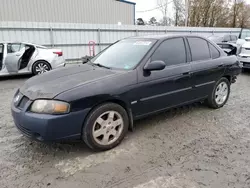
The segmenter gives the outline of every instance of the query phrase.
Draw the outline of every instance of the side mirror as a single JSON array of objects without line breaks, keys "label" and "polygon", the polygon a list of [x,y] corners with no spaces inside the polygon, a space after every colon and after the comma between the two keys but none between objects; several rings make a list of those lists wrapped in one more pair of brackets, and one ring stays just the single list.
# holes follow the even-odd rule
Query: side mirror
[{"label": "side mirror", "polygon": [[163,61],[157,60],[159,61],[154,61],[150,62],[145,65],[144,70],[148,71],[152,71],[163,70],[166,66],[166,65]]},{"label": "side mirror", "polygon": [[88,62],[88,61],[92,59],[92,56],[87,56],[87,55],[81,58],[82,60],[83,65],[84,64]]}]

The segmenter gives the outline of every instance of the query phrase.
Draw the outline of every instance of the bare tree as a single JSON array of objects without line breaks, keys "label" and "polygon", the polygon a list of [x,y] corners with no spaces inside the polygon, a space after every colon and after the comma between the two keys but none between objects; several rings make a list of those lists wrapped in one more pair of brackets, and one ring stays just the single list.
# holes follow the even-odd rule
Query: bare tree
[{"label": "bare tree", "polygon": [[164,26],[168,25],[168,16],[167,18],[168,8],[169,0],[157,0],[157,2],[159,9],[162,13],[163,17],[162,21],[162,25],[166,25]]},{"label": "bare tree", "polygon": [[242,3],[239,4],[239,8],[240,10],[238,16],[238,23],[237,27],[241,27],[241,28],[245,27],[249,27],[250,25],[250,5],[246,5],[246,4],[242,2]]},{"label": "bare tree", "polygon": [[181,23],[179,23],[183,17],[184,9],[184,7],[183,0],[173,0],[173,4],[175,12],[174,14],[174,18],[175,26],[177,26]]}]

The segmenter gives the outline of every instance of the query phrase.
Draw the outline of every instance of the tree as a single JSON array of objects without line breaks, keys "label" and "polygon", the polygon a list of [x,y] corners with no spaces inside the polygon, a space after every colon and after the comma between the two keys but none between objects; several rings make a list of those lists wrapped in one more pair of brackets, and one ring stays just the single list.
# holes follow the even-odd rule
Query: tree
[{"label": "tree", "polygon": [[233,10],[232,9],[233,14],[232,23],[232,27],[236,27],[237,25],[237,19],[241,11],[243,11],[242,8],[243,10],[244,1],[242,0],[234,0],[234,3],[232,8]]},{"label": "tree", "polygon": [[143,19],[142,18],[138,18],[136,22],[137,25],[145,25],[145,23]]},{"label": "tree", "polygon": [[156,25],[157,23],[157,21],[155,17],[151,17],[153,18],[150,18],[149,23],[148,21],[149,25]]},{"label": "tree", "polygon": [[176,26],[180,25],[180,21],[184,21],[180,19],[184,19],[183,18],[184,9],[183,0],[173,0],[173,4],[175,12],[174,15],[174,23],[175,21],[174,25]]},{"label": "tree", "polygon": [[[189,14],[188,25],[190,26],[201,27],[199,26],[206,27],[231,27],[232,25],[232,21],[231,21],[234,15],[233,12],[234,7],[230,2],[229,0],[189,0]],[[238,7],[237,7],[235,15],[238,15],[239,10],[238,11]],[[235,25],[238,25],[236,24],[238,17],[238,16],[235,19]]]},{"label": "tree", "polygon": [[241,3],[240,6],[240,10],[241,10],[238,15],[238,23],[237,27],[241,27],[241,28],[245,27],[249,27],[250,25],[250,5],[246,5],[243,3]]},{"label": "tree", "polygon": [[157,2],[159,9],[162,13],[163,17],[162,19],[162,23],[161,24],[165,26],[168,25],[168,19],[167,15],[168,9],[169,0],[157,0]]}]

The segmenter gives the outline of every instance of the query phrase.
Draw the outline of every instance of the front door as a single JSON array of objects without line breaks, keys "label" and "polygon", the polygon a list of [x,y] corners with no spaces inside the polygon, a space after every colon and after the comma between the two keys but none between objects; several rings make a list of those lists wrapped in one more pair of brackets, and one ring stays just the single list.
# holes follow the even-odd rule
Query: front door
[{"label": "front door", "polygon": [[5,65],[7,69],[8,72],[13,73],[18,72],[19,66],[19,61],[21,58],[24,52],[24,48],[21,49],[21,44],[19,43],[8,43],[7,46],[7,55],[5,59]]},{"label": "front door", "polygon": [[176,38],[168,39],[161,43],[149,60],[150,61],[160,60],[165,62],[166,66],[164,70],[157,71],[153,71],[149,74],[145,74],[145,70],[141,70],[140,71],[141,67],[138,68],[138,88],[135,94],[139,100],[134,104],[132,104],[132,110],[137,114],[134,114],[135,118],[138,118],[142,116],[147,115],[151,113],[163,110],[189,101],[190,95],[192,89],[191,85],[189,72],[191,71],[191,67],[189,63],[187,63],[187,59],[185,46],[184,39],[180,37]]}]

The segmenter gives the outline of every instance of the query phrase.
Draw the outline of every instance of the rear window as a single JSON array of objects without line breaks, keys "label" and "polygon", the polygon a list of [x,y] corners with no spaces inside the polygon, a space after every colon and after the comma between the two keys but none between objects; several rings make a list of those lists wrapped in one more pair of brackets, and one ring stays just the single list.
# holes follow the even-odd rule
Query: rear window
[{"label": "rear window", "polygon": [[231,41],[236,41],[237,40],[237,36],[233,35],[231,35]]},{"label": "rear window", "polygon": [[205,40],[201,38],[195,37],[188,37],[188,40],[191,52],[192,57],[192,61],[198,61],[210,59],[210,53],[208,45],[208,42]]},{"label": "rear window", "polygon": [[224,42],[232,41],[231,40],[230,35],[225,35],[223,41]]},{"label": "rear window", "polygon": [[219,36],[212,36],[208,37],[208,39],[216,43],[219,43],[223,41],[223,37]]}]

